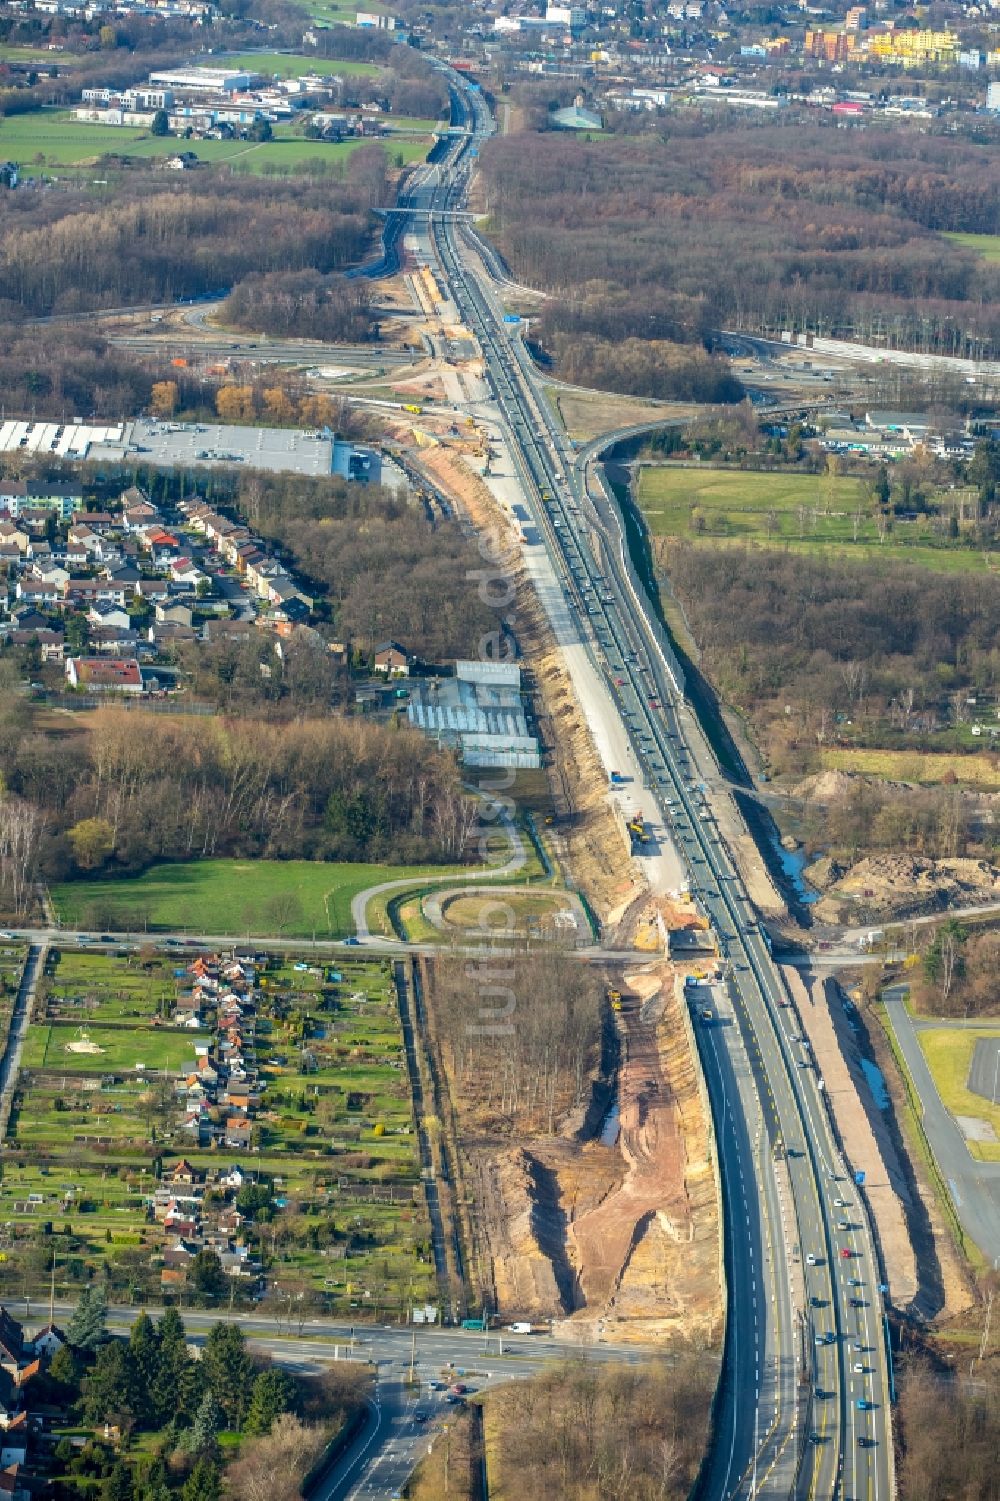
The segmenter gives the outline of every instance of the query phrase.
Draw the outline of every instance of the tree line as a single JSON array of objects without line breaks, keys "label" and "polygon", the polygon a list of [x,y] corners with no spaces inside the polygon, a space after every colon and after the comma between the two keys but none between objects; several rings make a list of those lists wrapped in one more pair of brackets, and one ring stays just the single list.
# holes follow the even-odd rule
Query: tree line
[{"label": "tree line", "polygon": [[86,733],[53,739],[11,714],[0,731],[8,804],[36,810],[37,820],[21,837],[28,847],[0,860],[8,902],[39,870],[51,877],[137,870],[155,861],[220,856],[400,862],[460,861],[475,820],[475,808],[463,794],[455,759],[415,731],[344,717],[307,718],[284,724],[256,718],[174,718],[108,706],[86,718]]}]

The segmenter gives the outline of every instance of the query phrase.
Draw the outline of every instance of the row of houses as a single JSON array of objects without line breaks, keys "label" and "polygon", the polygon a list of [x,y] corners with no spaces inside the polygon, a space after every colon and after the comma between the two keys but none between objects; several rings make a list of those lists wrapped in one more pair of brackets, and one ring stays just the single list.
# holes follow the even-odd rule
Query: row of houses
[{"label": "row of houses", "polygon": [[[178,989],[172,1016],[173,1024],[211,1035],[212,1042],[196,1041],[194,1060],[180,1072],[175,1084],[180,1121],[179,1134],[199,1150],[214,1149],[241,1155],[252,1151],[254,1126],[264,1087],[258,1070],[255,1045],[257,974],[253,958],[203,955],[175,973]],[[207,1173],[183,1159],[163,1173],[150,1201],[153,1217],[166,1231],[160,1284],[166,1293],[184,1287],[190,1266],[199,1249],[214,1249],[225,1274],[252,1288],[261,1284],[263,1268],[240,1237],[246,1219],[233,1200],[250,1178],[250,1171],[238,1161]],[[211,1211],[206,1210],[205,1193],[212,1189]]]}]

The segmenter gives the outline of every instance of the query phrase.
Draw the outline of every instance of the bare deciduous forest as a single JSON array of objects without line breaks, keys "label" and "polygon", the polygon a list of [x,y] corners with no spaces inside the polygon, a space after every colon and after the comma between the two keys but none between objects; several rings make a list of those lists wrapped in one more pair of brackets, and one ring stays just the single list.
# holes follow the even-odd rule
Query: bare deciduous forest
[{"label": "bare deciduous forest", "polygon": [[997,1494],[996,1456],[1000,1450],[1000,1384],[990,1362],[978,1366],[975,1382],[965,1380],[968,1347],[963,1347],[962,1371],[943,1377],[920,1357],[909,1357],[900,1378],[898,1413],[902,1444],[899,1480],[901,1501],[993,1501]]},{"label": "bare deciduous forest", "polygon": [[[1000,269],[937,235],[943,229],[995,233],[1000,229],[1000,188],[988,148],[965,141],[869,129],[864,135],[815,124],[723,124],[681,119],[640,136],[605,136],[590,141],[555,133],[538,134],[526,150],[524,136],[497,137],[483,150],[484,199],[498,243],[520,280],[553,294],[536,333],[559,354],[558,336],[589,337],[613,346],[623,339],[654,339],[697,344],[715,327],[768,331],[791,327],[950,354],[995,356],[1000,344]],[[596,358],[590,379],[607,384]],[[613,349],[597,349],[594,356],[608,357],[614,375]]]},{"label": "bare deciduous forest", "polygon": [[779,768],[803,769],[807,752],[831,738],[836,711],[850,716],[856,733],[875,720],[883,728],[895,715],[902,743],[916,745],[947,695],[994,688],[1000,674],[1000,581],[988,574],[935,573],[902,564],[858,563],[755,548],[711,548],[677,542],[663,550],[667,572],[703,654],[706,674],[725,697],[746,711]]},{"label": "bare deciduous forest", "polygon": [[[527,1131],[553,1131],[561,1115],[587,1104],[593,1075],[601,1062],[602,987],[597,976],[565,955],[547,948],[544,952],[490,959],[485,949],[479,966],[444,959],[435,963],[433,973],[434,1009],[451,1084],[465,1112],[483,1129],[523,1139]],[[498,921],[495,911],[483,921]],[[502,907],[500,896],[490,908]]]},{"label": "bare deciduous forest", "polygon": [[9,793],[0,840],[0,871],[10,892],[21,834],[7,825],[19,804],[39,811],[44,823],[30,830],[34,851],[47,873],[57,876],[74,868],[68,831],[89,820],[99,820],[107,836],[101,845],[116,870],[138,870],[157,860],[222,856],[413,862],[460,859],[476,810],[462,792],[456,761],[412,730],[339,717],[301,719],[285,724],[254,718],[176,718],[108,707],[87,716],[84,732],[57,738],[36,730],[31,719],[5,707],[0,748]]},{"label": "bare deciduous forest", "polygon": [[694,1354],[666,1368],[662,1366],[596,1368],[592,1365],[567,1363],[526,1382],[514,1382],[490,1400],[496,1418],[504,1474],[517,1480],[510,1492],[569,1501],[681,1501],[689,1495],[704,1450],[715,1371]]}]

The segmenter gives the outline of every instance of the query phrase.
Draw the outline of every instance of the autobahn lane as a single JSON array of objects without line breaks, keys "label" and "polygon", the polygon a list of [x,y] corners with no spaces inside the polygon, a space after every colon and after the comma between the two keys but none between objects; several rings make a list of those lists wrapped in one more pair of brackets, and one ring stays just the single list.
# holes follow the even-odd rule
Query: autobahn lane
[{"label": "autobahn lane", "polygon": [[[683,681],[654,615],[629,572],[620,517],[608,498],[604,517],[546,403],[522,341],[512,336],[488,287],[461,252],[461,229],[449,212],[461,201],[468,167],[463,162],[443,177],[429,217],[437,257],[458,311],[480,344],[492,392],[530,511],[579,621],[581,636],[613,686],[641,768],[691,872],[691,881],[730,962],[730,981],[746,1052],[765,1089],[764,1118],[771,1150],[790,1147],[786,1169],[792,1254],[783,1268],[782,1304],[791,1314],[793,1289],[800,1282],[809,1307],[782,1321],[777,1301],[763,1309],[769,1323],[766,1341],[786,1382],[797,1367],[811,1393],[808,1441],[782,1426],[779,1394],[777,1430],[761,1430],[758,1394],[734,1385],[752,1415],[754,1433],[742,1465],[729,1465],[717,1495],[788,1494],[789,1448],[804,1450],[798,1488],[802,1495],[889,1501],[892,1491],[891,1433],[887,1401],[859,1395],[859,1378],[882,1397],[887,1391],[885,1354],[877,1337],[878,1299],[875,1293],[857,1310],[845,1285],[844,1265],[862,1259],[870,1282],[876,1279],[874,1250],[865,1213],[856,1213],[848,1244],[838,1239],[832,1177],[837,1154],[818,1079],[792,1052],[787,993],[699,783],[705,756],[683,700]],[[752,1340],[754,1309],[731,1291],[729,1352]],[[770,1173],[758,1158],[753,1168],[761,1242],[769,1227]],[[724,1177],[745,1168],[746,1150],[730,1133],[722,1164]],[[744,1412],[730,1424],[735,1449],[746,1446],[750,1424]],[[745,1249],[745,1229],[727,1227],[734,1267]],[[477,133],[486,134],[490,126],[474,100]],[[864,1361],[853,1360],[847,1341],[864,1343]]]}]

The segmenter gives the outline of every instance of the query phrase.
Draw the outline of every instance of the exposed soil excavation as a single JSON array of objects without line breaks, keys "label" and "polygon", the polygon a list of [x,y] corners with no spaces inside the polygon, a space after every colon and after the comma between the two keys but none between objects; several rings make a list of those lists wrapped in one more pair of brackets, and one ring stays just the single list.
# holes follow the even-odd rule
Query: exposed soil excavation
[{"label": "exposed soil excavation", "polygon": [[661,961],[627,973],[620,982],[621,1010],[615,1014],[620,1064],[613,1089],[594,1096],[606,1100],[607,1110],[591,1109],[585,1122],[566,1122],[560,1136],[536,1137],[527,1146],[505,1147],[476,1143],[468,1152],[476,1176],[481,1228],[501,1316],[559,1320],[563,1336],[683,1340],[710,1343],[721,1334],[723,1311],[719,1271],[719,1229],[709,1127],[705,1118],[672,965]]}]

